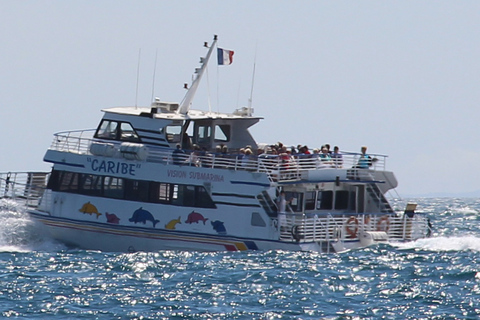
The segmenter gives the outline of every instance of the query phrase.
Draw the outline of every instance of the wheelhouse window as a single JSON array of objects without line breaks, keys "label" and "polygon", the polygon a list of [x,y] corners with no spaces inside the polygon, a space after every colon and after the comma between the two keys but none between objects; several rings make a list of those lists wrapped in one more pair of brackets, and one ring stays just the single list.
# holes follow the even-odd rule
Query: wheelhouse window
[{"label": "wheelhouse window", "polygon": [[164,131],[168,142],[171,143],[178,143],[182,140],[180,138],[182,129],[182,125],[180,124],[173,124],[175,125],[170,125],[166,127],[165,126],[165,131]]},{"label": "wheelhouse window", "polygon": [[198,144],[203,145],[207,145],[210,143],[211,133],[211,126],[209,125],[198,125],[196,128],[196,140]]},{"label": "wheelhouse window", "polygon": [[215,142],[226,142],[230,141],[230,137],[231,133],[230,125],[216,125],[215,128],[215,134],[214,138]]},{"label": "wheelhouse window", "polygon": [[96,139],[97,138],[111,140],[127,141],[132,142],[139,142],[141,141],[138,135],[130,123],[108,120],[102,120],[95,134]]}]

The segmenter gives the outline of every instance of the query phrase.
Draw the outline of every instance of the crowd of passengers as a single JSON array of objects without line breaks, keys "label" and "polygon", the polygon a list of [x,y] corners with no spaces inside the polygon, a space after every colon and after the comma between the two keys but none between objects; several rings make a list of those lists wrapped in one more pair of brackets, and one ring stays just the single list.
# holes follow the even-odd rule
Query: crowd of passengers
[{"label": "crowd of passengers", "polygon": [[[190,150],[183,150],[178,143],[172,154],[172,160],[174,164],[181,165],[187,165],[201,167],[230,167],[233,163],[237,167],[252,168],[256,168],[257,164],[266,168],[277,167],[282,170],[286,170],[300,166],[306,169],[335,168],[343,168],[343,157],[337,145],[330,151],[330,144],[325,144],[320,148],[316,148],[311,151],[306,145],[298,145],[297,148],[293,147],[288,147],[279,142],[277,144],[267,146],[264,148],[253,149],[250,145],[240,149],[236,152],[230,153],[226,145],[217,145],[214,152],[210,152],[205,149],[201,149],[198,145],[193,144]],[[360,158],[356,166],[358,168],[369,168],[374,160],[366,154],[367,147],[362,147]]]}]

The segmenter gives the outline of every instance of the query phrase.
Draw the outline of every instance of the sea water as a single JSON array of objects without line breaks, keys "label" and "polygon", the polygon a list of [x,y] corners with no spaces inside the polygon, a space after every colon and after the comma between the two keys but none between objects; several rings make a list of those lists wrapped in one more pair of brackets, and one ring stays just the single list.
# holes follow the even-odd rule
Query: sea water
[{"label": "sea water", "polygon": [[[408,199],[419,203],[417,211],[428,212],[434,228],[432,237],[414,242],[389,245],[383,244],[339,254],[321,254],[309,252],[272,251],[264,252],[204,252],[164,251],[148,253],[109,253],[68,248],[42,234],[41,229],[30,219],[21,206],[10,200],[0,200],[0,317],[19,319],[480,319],[480,200],[447,198]],[[392,203],[398,209],[405,207],[406,201],[397,200]]]}]

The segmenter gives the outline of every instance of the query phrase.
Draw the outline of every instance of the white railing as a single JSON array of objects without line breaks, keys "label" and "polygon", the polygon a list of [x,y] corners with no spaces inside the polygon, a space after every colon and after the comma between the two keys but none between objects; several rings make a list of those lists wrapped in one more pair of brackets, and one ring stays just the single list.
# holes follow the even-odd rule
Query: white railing
[{"label": "white railing", "polygon": [[84,154],[91,153],[89,151],[93,136],[95,132],[95,129],[90,129],[88,130],[81,130],[61,132],[54,135],[54,138],[50,147],[50,149],[59,151],[75,153]]},{"label": "white railing", "polygon": [[420,214],[415,214],[412,218],[405,214],[399,215],[383,215],[379,214],[371,215],[331,215],[319,217],[317,215],[289,214],[279,214],[278,218],[278,222],[280,233],[280,240],[284,241],[295,242],[329,241],[338,240],[358,240],[362,232],[377,231],[383,231],[387,233],[389,240],[398,241],[410,241],[427,236],[429,229],[427,216]]},{"label": "white railing", "polygon": [[40,197],[42,196],[47,185],[49,174],[48,172],[5,172],[0,174],[0,198],[20,199],[25,200],[28,206],[36,206]]},{"label": "white railing", "polygon": [[[260,172],[267,172],[272,181],[285,180],[294,180],[301,179],[304,172],[311,170],[338,169],[357,167],[360,157],[360,153],[343,152],[341,161],[333,159],[326,161],[315,154],[306,155],[302,154],[288,155],[271,155],[249,156],[241,155],[235,152],[227,154],[203,153],[198,153],[188,152],[175,158],[172,153],[173,149],[146,146],[148,150],[146,161],[159,163],[176,164],[182,166],[194,166],[211,168],[255,171]],[[91,154],[90,147],[92,143],[103,143],[99,140],[93,140],[94,129],[90,130],[85,130],[62,132],[54,135],[54,139],[50,147],[51,150],[81,154]],[[369,154],[374,160],[369,170],[385,170],[387,156],[378,154]],[[120,141],[103,141],[115,148],[114,157],[121,157],[122,153],[119,151]]]}]

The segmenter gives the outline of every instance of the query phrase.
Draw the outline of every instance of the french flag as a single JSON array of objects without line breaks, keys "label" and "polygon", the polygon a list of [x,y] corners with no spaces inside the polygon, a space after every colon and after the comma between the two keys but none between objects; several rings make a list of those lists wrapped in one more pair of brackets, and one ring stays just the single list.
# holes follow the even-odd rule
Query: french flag
[{"label": "french flag", "polygon": [[233,60],[234,51],[230,50],[226,50],[221,48],[217,48],[218,64],[219,65],[228,65],[232,64]]}]

